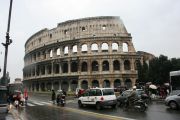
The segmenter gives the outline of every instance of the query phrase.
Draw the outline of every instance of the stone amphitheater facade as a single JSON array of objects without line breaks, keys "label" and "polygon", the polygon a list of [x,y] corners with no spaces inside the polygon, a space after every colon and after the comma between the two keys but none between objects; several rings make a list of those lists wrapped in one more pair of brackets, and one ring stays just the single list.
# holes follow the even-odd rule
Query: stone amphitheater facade
[{"label": "stone amphitheater facade", "polygon": [[33,35],[26,41],[25,46],[25,50],[23,74],[23,84],[27,87],[29,91],[45,91],[63,89],[67,91],[75,91],[76,88],[81,88],[86,89],[90,87],[111,87],[126,86],[130,89],[135,84],[137,77],[137,63],[138,61],[142,62],[142,57],[136,52],[132,42],[132,38],[130,33],[128,33],[122,21],[119,17],[115,16],[101,16],[99,17],[93,17],[71,20],[63,22],[58,24],[56,28],[50,29],[43,29]]}]

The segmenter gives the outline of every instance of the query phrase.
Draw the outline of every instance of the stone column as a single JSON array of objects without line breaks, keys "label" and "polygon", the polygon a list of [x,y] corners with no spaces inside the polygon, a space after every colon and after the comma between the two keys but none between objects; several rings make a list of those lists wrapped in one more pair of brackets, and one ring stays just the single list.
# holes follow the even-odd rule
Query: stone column
[{"label": "stone column", "polygon": [[51,84],[51,90],[54,90],[54,85],[52,81]]},{"label": "stone column", "polygon": [[119,68],[121,68],[121,72],[124,72],[124,60],[121,59],[120,62],[121,67]]},{"label": "stone column", "polygon": [[130,62],[131,66],[131,70],[135,70],[134,64],[134,60],[132,58]]},{"label": "stone column", "polygon": [[118,52],[122,53],[123,51],[123,46],[121,42],[120,41],[118,48],[119,46],[118,51]]},{"label": "stone column", "polygon": [[109,47],[109,53],[112,54],[112,43],[110,41],[108,45]]},{"label": "stone column", "polygon": [[61,79],[59,82],[59,90],[61,90]]},{"label": "stone column", "polygon": [[71,61],[69,59],[68,64],[68,74],[72,73],[71,72]]},{"label": "stone column", "polygon": [[82,89],[81,88],[81,82],[83,81],[79,80],[78,81],[78,88]]}]

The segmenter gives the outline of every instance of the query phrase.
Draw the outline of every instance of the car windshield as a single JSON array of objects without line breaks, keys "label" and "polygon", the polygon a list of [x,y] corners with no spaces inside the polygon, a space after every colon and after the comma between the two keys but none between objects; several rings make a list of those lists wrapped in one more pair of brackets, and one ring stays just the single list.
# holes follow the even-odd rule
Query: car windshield
[{"label": "car windshield", "polygon": [[114,90],[112,89],[103,89],[102,92],[103,90],[103,95],[114,95]]}]

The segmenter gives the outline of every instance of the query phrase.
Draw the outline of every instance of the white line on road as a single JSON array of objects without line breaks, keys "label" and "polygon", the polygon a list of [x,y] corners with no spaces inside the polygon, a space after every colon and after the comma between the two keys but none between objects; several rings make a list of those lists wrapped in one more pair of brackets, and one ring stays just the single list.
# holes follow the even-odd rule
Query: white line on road
[{"label": "white line on road", "polygon": [[38,105],[45,105],[39,102],[34,102],[34,101],[31,103]]},{"label": "white line on road", "polygon": [[30,103],[27,103],[28,106],[36,106]]}]

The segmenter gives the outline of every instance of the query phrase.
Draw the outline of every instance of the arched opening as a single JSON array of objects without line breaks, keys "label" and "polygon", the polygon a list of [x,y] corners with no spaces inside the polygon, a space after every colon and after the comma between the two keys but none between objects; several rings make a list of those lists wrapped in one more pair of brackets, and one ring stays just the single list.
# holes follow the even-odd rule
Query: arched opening
[{"label": "arched opening", "polygon": [[59,56],[60,56],[60,49],[59,47],[56,51],[56,55]]},{"label": "arched opening", "polygon": [[123,43],[123,52],[128,52],[128,44],[127,43]]},{"label": "arched opening", "polygon": [[129,60],[125,60],[124,63],[124,70],[130,70],[131,69],[130,65],[130,61]]},{"label": "arched opening", "polygon": [[54,64],[54,73],[57,74],[59,73],[59,64]]},{"label": "arched opening", "polygon": [[64,73],[68,73],[68,63],[64,62],[66,63],[63,63],[63,66],[62,69],[63,67],[62,72]]},{"label": "arched opening", "polygon": [[36,91],[39,91],[39,83],[37,83],[36,86]]},{"label": "arched opening", "polygon": [[94,42],[91,46],[91,51],[94,52],[98,52],[98,45],[95,43]]},{"label": "arched opening", "polygon": [[53,56],[53,50],[50,50],[50,58],[54,57]]},{"label": "arched opening", "polygon": [[92,87],[99,87],[99,84],[98,80],[93,80],[92,83]]},{"label": "arched opening", "polygon": [[112,50],[113,52],[117,52],[118,50],[118,44],[116,43],[112,43]]},{"label": "arched opening", "polygon": [[92,64],[92,71],[98,71],[98,62],[97,61],[93,61]]},{"label": "arched opening", "polygon": [[120,62],[118,60],[114,60],[113,63],[113,70],[116,71],[120,70]]},{"label": "arched opening", "polygon": [[51,74],[52,72],[52,66],[51,65],[47,65],[47,74]]},{"label": "arched opening", "polygon": [[101,48],[102,52],[108,52],[109,47],[107,43],[103,43]]},{"label": "arched opening", "polygon": [[125,81],[125,85],[127,88],[128,89],[132,88],[132,81],[130,79],[126,79]]},{"label": "arched opening", "polygon": [[81,71],[83,72],[87,72],[87,62],[83,62],[81,66]]},{"label": "arched opening", "polygon": [[73,80],[71,83],[71,91],[75,91],[78,85],[78,84],[77,80]]},{"label": "arched opening", "polygon": [[121,86],[121,81],[118,79],[117,78],[114,82],[114,88],[116,88],[120,86]]},{"label": "arched opening", "polygon": [[59,90],[59,82],[55,82],[53,85],[55,91]]},{"label": "arched opening", "polygon": [[110,88],[110,81],[108,80],[104,80],[103,83],[103,87],[106,88]]},{"label": "arched opening", "polygon": [[88,47],[87,49],[87,44],[83,44],[81,48],[81,52],[83,53],[87,53]]},{"label": "arched opening", "polygon": [[45,91],[45,83],[41,83],[41,91]]},{"label": "arched opening", "polygon": [[136,60],[134,64],[135,68],[135,70],[139,70],[137,69],[139,68],[141,64],[140,60]]},{"label": "arched opening", "polygon": [[78,65],[76,61],[72,61],[74,62],[71,62],[71,72],[77,72],[78,70]]},{"label": "arched opening", "polygon": [[67,91],[68,91],[69,86],[67,81],[63,81],[61,85],[61,89]]},{"label": "arched opening", "polygon": [[46,84],[46,87],[47,91],[51,91],[52,84],[49,82]]},{"label": "arched opening", "polygon": [[107,61],[103,61],[102,68],[103,71],[109,71],[109,62]]},{"label": "arched opening", "polygon": [[64,49],[64,55],[68,55],[68,51],[69,53],[68,49],[69,49],[67,45]]},{"label": "arched opening", "polygon": [[85,80],[84,79],[81,83],[81,88],[86,90],[87,88],[88,90],[88,82]]},{"label": "arched opening", "polygon": [[77,45],[74,45],[72,50],[73,54],[77,54]]}]

